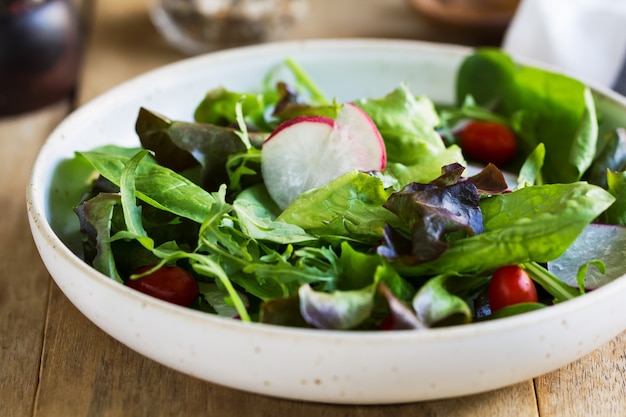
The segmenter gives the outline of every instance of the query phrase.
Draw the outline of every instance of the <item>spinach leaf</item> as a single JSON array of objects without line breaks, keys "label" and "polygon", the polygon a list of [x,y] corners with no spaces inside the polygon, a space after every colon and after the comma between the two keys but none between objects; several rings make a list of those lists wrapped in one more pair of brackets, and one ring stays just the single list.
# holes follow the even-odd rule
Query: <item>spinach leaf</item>
[{"label": "spinach leaf", "polygon": [[504,307],[496,311],[486,318],[487,320],[503,318],[521,314],[542,309],[547,307],[545,304],[532,302],[527,302],[523,303],[520,303]]},{"label": "spinach leaf", "polygon": [[457,74],[456,101],[460,106],[468,95],[472,96],[479,105],[492,108],[498,113],[510,119],[512,124],[521,140],[521,147],[528,154],[540,143],[544,143],[546,150],[546,162],[543,167],[544,178],[548,182],[571,182],[579,180],[591,164],[595,156],[598,131],[594,101],[589,88],[582,83],[563,75],[531,67],[516,65],[509,56],[499,50],[486,48],[478,50],[464,61]]},{"label": "spinach leaf", "polygon": [[446,252],[436,259],[419,265],[410,266],[400,263],[393,264],[401,275],[410,276],[435,275],[444,273],[453,274],[471,274],[492,270],[502,265],[519,264],[527,262],[547,262],[554,259],[564,252],[587,225],[608,208],[616,200],[609,193],[599,187],[583,183],[557,184],[527,187],[508,193],[481,199],[480,205],[484,222],[484,233],[453,241]]},{"label": "spinach leaf", "polygon": [[[138,166],[135,178],[136,196],[147,203],[157,208],[200,223],[204,222],[211,212],[211,206],[216,203],[216,198],[196,184],[171,170],[149,161],[143,160]],[[84,158],[102,175],[113,183],[119,186],[121,177],[129,158],[122,156],[95,151],[79,152],[77,154]]]},{"label": "spinach leaf", "polygon": [[589,171],[589,182],[600,186],[606,189],[608,186],[607,175],[607,171],[611,171],[615,172],[622,171],[626,171],[626,129],[620,128],[610,132],[603,138],[602,147],[592,166]]},{"label": "spinach leaf", "polygon": [[613,205],[608,208],[606,214],[606,223],[626,226],[626,171],[617,172],[607,171],[608,191],[615,197],[616,201]]}]

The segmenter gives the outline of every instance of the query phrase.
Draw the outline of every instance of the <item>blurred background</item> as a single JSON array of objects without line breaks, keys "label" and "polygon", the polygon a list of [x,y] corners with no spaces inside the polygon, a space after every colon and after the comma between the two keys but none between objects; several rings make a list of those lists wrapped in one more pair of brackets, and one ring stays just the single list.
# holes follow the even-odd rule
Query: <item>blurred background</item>
[{"label": "blurred background", "polygon": [[159,66],[194,55],[238,46],[291,39],[328,38],[396,38],[474,46],[498,46],[516,55],[552,65],[582,79],[615,88],[622,93],[626,90],[626,75],[622,70],[626,48],[626,2],[609,0],[263,0],[0,0],[0,117],[20,114],[40,108],[68,97],[75,103],[82,103],[129,78]]},{"label": "blurred background", "polygon": [[77,103],[81,103],[135,75],[188,56],[243,45],[287,39],[364,37],[412,39],[468,45],[498,45],[517,5],[516,0],[191,0],[1,0],[0,5],[0,118],[32,111],[68,97]]}]

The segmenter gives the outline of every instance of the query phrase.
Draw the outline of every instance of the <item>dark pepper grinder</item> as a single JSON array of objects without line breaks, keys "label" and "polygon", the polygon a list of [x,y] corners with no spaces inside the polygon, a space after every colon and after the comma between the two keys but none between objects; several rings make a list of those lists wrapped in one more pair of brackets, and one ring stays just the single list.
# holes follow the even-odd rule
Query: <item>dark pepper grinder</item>
[{"label": "dark pepper grinder", "polygon": [[77,11],[70,0],[0,0],[0,116],[14,115],[35,110],[65,98],[72,97],[76,87],[82,49],[82,32]]}]

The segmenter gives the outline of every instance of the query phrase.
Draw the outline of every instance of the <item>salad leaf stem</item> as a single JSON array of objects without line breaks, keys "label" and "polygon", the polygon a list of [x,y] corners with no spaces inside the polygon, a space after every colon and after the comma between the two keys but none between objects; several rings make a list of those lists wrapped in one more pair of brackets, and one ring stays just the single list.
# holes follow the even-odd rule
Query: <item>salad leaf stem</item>
[{"label": "salad leaf stem", "polygon": [[121,200],[125,223],[128,231],[140,237],[148,237],[147,233],[144,228],[141,217],[141,209],[136,203],[135,190],[135,172],[140,162],[148,152],[147,149],[139,152],[130,159],[122,171],[120,179],[120,190]]},{"label": "salad leaf stem", "polygon": [[244,94],[237,102],[235,108],[236,120],[240,131],[234,131],[237,135],[242,141],[246,147],[246,149],[250,149],[252,146],[249,138],[247,126],[245,120],[243,113],[243,101],[245,98]]},{"label": "salad leaf stem", "polygon": [[325,97],[323,93],[319,90],[315,84],[309,77],[303,69],[291,59],[287,59],[285,62],[286,66],[292,71],[298,83],[299,84],[308,90],[312,97],[311,98],[315,101],[322,105],[329,105],[330,103]]},{"label": "salad leaf stem", "polygon": [[535,262],[529,262],[521,265],[529,274],[533,280],[544,288],[549,293],[554,297],[554,302],[557,303],[567,301],[576,297],[581,294],[574,288],[566,284],[555,275],[537,263]]},{"label": "salad leaf stem", "polygon": [[245,305],[241,298],[232,284],[229,278],[220,265],[209,257],[196,254],[190,254],[190,257],[196,261],[193,267],[198,272],[207,275],[213,275],[219,280],[226,290],[238,314],[242,321],[248,322],[252,321],[249,315]]}]

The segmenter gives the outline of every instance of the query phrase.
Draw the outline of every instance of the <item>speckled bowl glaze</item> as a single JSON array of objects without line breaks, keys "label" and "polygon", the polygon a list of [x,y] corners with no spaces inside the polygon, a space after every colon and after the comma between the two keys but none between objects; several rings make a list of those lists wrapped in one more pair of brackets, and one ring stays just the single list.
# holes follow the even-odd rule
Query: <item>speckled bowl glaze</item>
[{"label": "speckled bowl glaze", "polygon": [[[321,402],[361,404],[407,402],[473,394],[520,382],[556,369],[596,349],[626,328],[626,281],[623,277],[583,297],[546,309],[496,321],[425,331],[369,332],[354,333],[286,328],[234,321],[175,306],[141,294],[119,284],[92,269],[79,258],[78,222],[68,214],[79,187],[70,180],[55,179],[57,167],[76,150],[86,150],[102,144],[138,145],[133,123],[141,106],[181,120],[191,120],[193,109],[208,89],[221,85],[239,91],[256,89],[269,68],[290,56],[308,71],[324,91],[340,100],[383,95],[405,81],[416,94],[425,94],[438,102],[452,101],[454,74],[468,48],[407,41],[379,40],[316,40],[270,44],[234,49],[188,59],[135,78],[84,105],[62,122],[42,148],[33,169],[27,196],[29,218],[35,242],[52,277],[72,303],[97,326],[127,346],[156,361],[190,375],[222,385],[271,396]],[[605,89],[594,88],[604,129],[626,123],[626,99]]]}]

